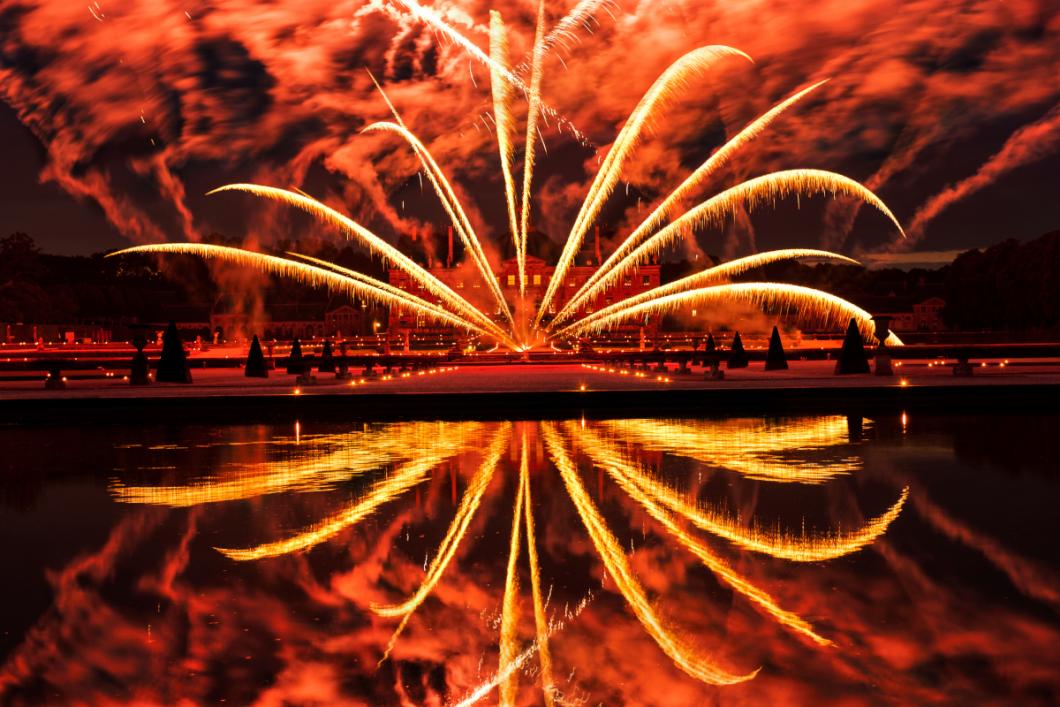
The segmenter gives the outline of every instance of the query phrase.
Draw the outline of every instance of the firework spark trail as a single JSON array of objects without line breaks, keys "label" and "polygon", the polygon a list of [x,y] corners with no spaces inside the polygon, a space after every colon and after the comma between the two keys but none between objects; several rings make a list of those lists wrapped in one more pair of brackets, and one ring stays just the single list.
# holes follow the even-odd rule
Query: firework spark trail
[{"label": "firework spark trail", "polygon": [[636,149],[641,133],[656,112],[660,110],[698,75],[705,73],[717,62],[728,57],[742,57],[752,62],[750,57],[739,50],[721,45],[710,45],[695,49],[674,62],[653,84],[642,98],[619,133],[592,183],[569,235],[537,314],[535,325],[539,323],[543,314],[548,311],[550,304],[582,244],[584,236],[620,177],[625,159]]},{"label": "firework spark trail", "polygon": [[494,474],[497,464],[508,445],[510,437],[510,423],[496,431],[486,456],[463,496],[452,521],[420,585],[414,593],[402,603],[391,605],[372,604],[370,608],[376,614],[385,617],[401,617],[401,621],[392,634],[380,663],[389,657],[399,637],[414,613],[435,588],[451,562],[466,533],[469,526],[480,505],[485,492]]},{"label": "firework spark trail", "polygon": [[491,267],[480,242],[449,180],[422,141],[398,120],[397,124],[383,121],[372,124],[364,128],[362,132],[382,130],[396,133],[408,142],[419,159],[444,208],[449,216],[466,250],[471,256],[480,274],[496,300],[501,311],[510,322],[514,323],[511,312],[503,295],[496,275]]},{"label": "firework spark trail", "polygon": [[630,478],[638,471],[633,467],[618,461],[620,457],[604,445],[592,442],[594,435],[589,431],[587,443],[582,435],[578,435],[584,449],[594,463],[603,468],[628,495],[636,501],[684,547],[701,560],[708,569],[726,582],[735,590],[787,628],[804,636],[820,646],[835,646],[832,641],[819,635],[808,622],[797,615],[781,608],[770,595],[745,579],[706,546],[683,530],[656,502],[645,490]]},{"label": "firework spark trail", "polygon": [[248,561],[279,556],[308,549],[328,540],[339,533],[369,516],[382,505],[396,499],[406,492],[428,479],[430,470],[447,459],[458,454],[460,450],[432,451],[424,450],[422,458],[403,465],[389,476],[375,483],[364,497],[357,502],[289,538],[246,548],[214,548],[230,559],[238,561]]},{"label": "firework spark trail", "polygon": [[855,532],[833,532],[817,535],[796,535],[754,527],[744,528],[736,518],[711,509],[688,503],[672,487],[649,475],[628,461],[618,462],[624,457],[614,448],[608,450],[607,461],[621,470],[628,480],[656,502],[703,530],[722,538],[744,549],[792,562],[819,562],[834,559],[857,552],[881,537],[901,512],[908,497],[908,487],[903,489],[897,501],[881,515],[871,519]]},{"label": "firework spark trail", "polygon": [[[509,665],[505,671],[497,673],[476,688],[466,697],[456,704],[456,707],[468,707],[480,701],[512,673],[520,669],[538,650],[538,645],[535,641],[514,660]],[[584,598],[572,609],[566,612],[563,620],[557,620],[550,623],[548,632],[546,637],[550,637],[565,628],[567,624],[580,616],[593,598],[591,593]]]},{"label": "firework spark trail", "polygon": [[[305,493],[331,490],[351,479],[393,463],[407,461],[415,452],[421,439],[428,434],[437,435],[438,431],[433,424],[417,423],[402,423],[388,426],[378,433],[356,432],[324,436],[313,441],[315,447],[337,449],[321,454],[314,454],[305,458],[252,466],[248,472],[200,477],[180,486],[128,486],[118,480],[111,481],[107,489],[114,500],[121,503],[158,505],[174,508],[183,508],[255,498],[276,493]],[[461,426],[446,429],[446,436],[461,447],[467,447],[469,436],[481,434],[479,425]]]},{"label": "firework spark trail", "polygon": [[[824,484],[839,477],[857,473],[863,469],[862,459],[858,455],[824,456],[829,450],[838,450],[849,444],[847,419],[841,415],[782,422],[739,418],[707,425],[703,423],[660,419],[633,419],[598,423],[616,440],[636,444],[645,450],[690,458],[756,481],[810,485]],[[800,458],[796,461],[785,456],[783,449],[814,453],[814,459]]]},{"label": "firework spark trail", "polygon": [[[734,277],[753,269],[784,260],[807,259],[816,259],[854,265],[861,265],[856,260],[831,252],[813,249],[783,249],[759,253],[730,261],[625,299],[596,311],[578,320],[577,325],[583,326],[622,309],[659,297],[705,286],[724,283]],[[555,332],[554,336],[563,336],[569,326]]]},{"label": "firework spark trail", "polygon": [[613,283],[629,269],[685,236],[704,226],[715,227],[722,225],[735,208],[740,206],[753,210],[763,203],[792,195],[809,196],[821,193],[854,197],[869,203],[889,218],[899,231],[905,235],[895,216],[877,196],[854,180],[833,172],[811,169],[797,169],[775,172],[743,182],[706,200],[645,240],[622,258],[592,286],[583,290],[582,299],[589,300]]},{"label": "firework spark trail", "polygon": [[575,465],[567,454],[562,439],[551,423],[542,423],[543,434],[551,459],[559,471],[577,511],[596,549],[620,592],[644,628],[666,655],[670,657],[680,669],[696,679],[709,684],[724,685],[747,681],[755,677],[758,670],[742,675],[728,672],[715,664],[707,657],[698,655],[683,641],[677,638],[669,627],[665,626],[655,612],[638,580],[634,576],[622,547],[608,529],[581,482]]},{"label": "firework spark trail", "polygon": [[239,191],[283,203],[302,210],[317,218],[338,228],[346,234],[356,236],[370,251],[392,262],[395,267],[408,275],[426,290],[443,301],[455,311],[480,325],[512,347],[518,348],[511,338],[484,314],[410,258],[372,232],[338,211],[309,196],[282,189],[253,184],[238,183],[226,185],[213,190],[208,195],[229,191]]},{"label": "firework spark trail", "polygon": [[[520,531],[523,520],[523,502],[522,483],[520,483],[513,515],[509,553],[503,601],[500,647],[500,655],[498,672],[503,674],[518,657],[518,637],[517,633],[519,613],[519,601],[518,562],[520,551]],[[508,675],[502,682],[500,688],[502,705],[515,705],[518,673],[514,671],[507,671]],[[526,474],[526,466],[521,465],[520,475]],[[526,449],[524,445],[523,454],[525,459]]]},{"label": "firework spark trail", "polygon": [[[541,42],[541,56],[547,56],[557,44],[562,45],[567,51],[571,51],[571,43],[577,40],[576,28],[585,26],[601,8],[608,11],[616,4],[611,0],[581,0],[576,6],[551,29]],[[532,72],[534,57],[533,53],[529,60],[524,60],[512,71],[518,75],[524,75],[528,70]]]},{"label": "firework spark trail", "polygon": [[579,304],[584,300],[583,293],[611,270],[616,263],[644,240],[650,233],[667,219],[690,193],[701,186],[721,168],[726,165],[734,154],[765,131],[778,117],[805,97],[829,80],[825,79],[800,90],[751,122],[723,145],[705,161],[675,189],[634,230],[607,259],[557,314],[553,321],[558,322],[577,310]]},{"label": "firework spark trail", "polygon": [[289,278],[311,285],[354,294],[368,300],[390,306],[404,306],[416,311],[433,320],[491,335],[495,334],[459,315],[407,293],[400,296],[391,292],[389,285],[382,287],[383,283],[362,275],[356,278],[328,269],[279,257],[233,247],[198,243],[166,243],[132,247],[111,253],[108,257],[137,253],[168,253],[194,255],[201,257],[217,259],[245,266],[255,267],[265,272]]},{"label": "firework spark trail", "polygon": [[[797,285],[764,282],[717,285],[666,296],[624,308],[583,328],[576,325],[570,331],[576,334],[602,331],[622,321],[645,315],[667,313],[683,306],[707,307],[740,303],[786,314],[795,314],[800,321],[810,321],[826,327],[838,327],[851,318],[855,319],[863,337],[871,340],[875,330],[871,314],[853,304],[829,293]],[[887,340],[888,345],[901,345],[901,340],[892,333]]]},{"label": "firework spark trail", "polygon": [[536,645],[539,655],[542,688],[546,707],[553,707],[555,686],[552,675],[552,664],[548,638],[549,630],[541,588],[539,567],[528,465],[529,466],[527,441],[524,434],[520,467],[523,495],[524,520],[527,538],[527,544],[536,632]]},{"label": "firework spark trail", "polygon": [[361,131],[366,132],[378,129],[394,131],[405,139],[413,149],[461,239],[466,251],[470,253],[482,278],[490,289],[501,311],[509,322],[514,325],[514,320],[507,302],[502,293],[499,282],[482,247],[481,243],[449,180],[428,149],[417,136],[408,129],[401,116],[372,72],[368,71],[369,76],[391,112],[397,125],[383,121],[369,125]]},{"label": "firework spark trail", "polygon": [[[524,165],[521,202],[521,210],[518,236],[523,260],[520,270],[521,278],[525,268],[531,200],[531,190],[535,161],[538,121],[540,110],[545,47],[544,43],[545,9],[545,0],[539,0],[535,37],[532,53],[531,79],[526,124],[526,132],[524,148]],[[521,293],[525,284],[521,279]]]},{"label": "firework spark trail", "polygon": [[[468,53],[471,57],[484,65],[492,72],[496,71],[505,81],[525,95],[529,94],[529,86],[506,66],[499,64],[465,36],[449,24],[437,13],[413,0],[395,0],[416,18],[440,32]],[[567,128],[578,141],[586,145],[588,141],[584,134],[554,108],[542,103],[542,110],[559,124]]]},{"label": "firework spark trail", "polygon": [[313,256],[287,251],[286,255],[345,276],[371,286],[376,287],[405,301],[439,309],[439,307],[404,290],[359,272]]},{"label": "firework spark trail", "polygon": [[525,253],[522,248],[519,226],[518,207],[516,201],[515,184],[512,172],[514,124],[511,114],[511,91],[509,83],[505,80],[497,67],[508,67],[508,45],[506,29],[499,12],[490,10],[490,51],[493,62],[491,66],[491,87],[496,127],[496,140],[498,148],[509,220],[509,226],[515,249],[517,262],[520,294],[525,291]]}]

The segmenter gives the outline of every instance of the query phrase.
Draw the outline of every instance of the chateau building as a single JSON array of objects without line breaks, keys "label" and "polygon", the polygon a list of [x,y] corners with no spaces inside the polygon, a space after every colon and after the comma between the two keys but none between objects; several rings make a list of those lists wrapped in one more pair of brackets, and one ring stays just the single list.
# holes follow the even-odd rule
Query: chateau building
[{"label": "chateau building", "polygon": [[[432,274],[459,294],[489,313],[493,319],[500,321],[501,315],[478,271],[466,265],[455,267],[434,266],[429,269]],[[583,307],[578,314],[583,315],[656,287],[660,285],[660,265],[650,264],[641,266],[625,276]],[[555,267],[536,257],[528,255],[526,261],[525,316],[532,318],[538,309],[555,271]],[[586,265],[575,265],[568,269],[566,280],[558,290],[549,311],[542,319],[547,322],[569,300],[597,269],[599,260],[596,256],[587,258],[582,256],[576,260]],[[413,332],[421,334],[446,332],[451,328],[425,321],[423,316],[398,307],[391,307],[389,314],[389,331],[398,333]],[[496,274],[503,294],[513,313],[518,311],[520,301],[517,259],[511,258],[502,262]],[[389,283],[434,303],[438,301],[400,270],[390,269],[388,275]],[[653,333],[658,321],[654,318],[646,322],[631,322],[620,328],[633,330],[645,326]]]}]

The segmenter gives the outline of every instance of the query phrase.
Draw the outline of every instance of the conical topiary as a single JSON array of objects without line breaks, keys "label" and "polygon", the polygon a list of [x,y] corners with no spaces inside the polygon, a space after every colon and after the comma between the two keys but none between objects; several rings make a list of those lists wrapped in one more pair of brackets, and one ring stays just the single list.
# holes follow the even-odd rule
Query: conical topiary
[{"label": "conical topiary", "polygon": [[704,348],[704,352],[708,354],[714,353],[717,349],[715,341],[712,335],[713,334],[709,334]]},{"label": "conical topiary", "polygon": [[848,327],[835,368],[835,374],[839,375],[850,374],[866,374],[870,372],[870,368],[863,341],[855,319],[851,318]]},{"label": "conical topiary", "polygon": [[330,340],[325,340],[321,353],[318,369],[319,373],[334,373],[336,369],[334,357]]},{"label": "conical topiary", "polygon": [[731,369],[736,368],[747,368],[749,361],[749,357],[743,345],[739,332],[736,332],[733,339],[727,364],[727,368]]},{"label": "conical topiary", "polygon": [[254,334],[250,347],[244,370],[245,377],[262,378],[268,378],[268,368],[258,336]]},{"label": "conical topiary", "polygon": [[778,329],[775,325],[772,332],[764,370],[770,371],[775,370],[787,370],[789,366],[786,357]]},{"label": "conical topiary", "polygon": [[292,374],[300,374],[304,372],[305,362],[299,339],[295,338],[292,343],[287,363],[287,373]]},{"label": "conical topiary", "polygon": [[162,349],[157,371],[156,381],[160,382],[179,383],[187,384],[193,382],[186,354],[176,326],[174,322],[170,322],[163,335]]}]

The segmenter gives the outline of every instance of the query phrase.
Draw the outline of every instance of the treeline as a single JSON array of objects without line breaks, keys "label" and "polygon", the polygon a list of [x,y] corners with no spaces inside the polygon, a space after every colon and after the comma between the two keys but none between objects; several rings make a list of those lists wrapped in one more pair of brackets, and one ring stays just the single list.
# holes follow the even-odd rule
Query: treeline
[{"label": "treeline", "polygon": [[[166,321],[172,318],[205,318],[214,309],[225,309],[235,287],[229,280],[215,277],[223,270],[233,273],[232,265],[212,265],[194,256],[126,256],[107,258],[102,254],[83,256],[62,256],[42,253],[31,237],[22,232],[0,238],[0,322],[44,324],[99,324]],[[326,292],[289,281],[243,273],[238,287],[254,289],[253,296],[263,296],[266,302],[315,303],[334,301]],[[382,275],[381,265],[349,247],[340,247],[322,243],[313,251],[334,262]],[[220,244],[240,245],[212,235],[207,241]],[[281,243],[276,252],[291,248],[290,244]]]},{"label": "treeline", "polygon": [[[870,311],[889,311],[889,301],[901,302],[904,307],[936,295],[947,302],[942,316],[950,328],[965,331],[1060,331],[1060,230],[1023,243],[1008,240],[986,249],[965,251],[950,264],[934,270],[865,269],[860,267],[818,264],[778,263],[748,275],[748,279],[782,281],[814,287],[842,296]],[[105,258],[101,253],[89,256],[62,256],[42,254],[28,235],[18,233],[0,239],[0,322],[65,323],[94,323],[165,320],[176,310],[200,309],[204,313],[224,308],[233,286],[215,275],[232,271],[230,266],[212,266],[198,258],[187,256]],[[386,280],[381,261],[347,245],[316,238],[295,244],[279,243],[274,252],[295,249]],[[240,288],[255,287],[267,302],[316,303],[330,300],[326,293],[288,281],[262,276],[257,280],[240,279]],[[668,282],[702,268],[703,263],[663,263],[662,280]],[[206,241],[230,245],[241,245],[214,234]]]},{"label": "treeline", "polygon": [[960,255],[947,269],[947,305],[944,316],[949,325],[964,330],[1060,330],[1060,231],[1055,231],[1023,244],[1011,239],[981,251],[969,251]]}]

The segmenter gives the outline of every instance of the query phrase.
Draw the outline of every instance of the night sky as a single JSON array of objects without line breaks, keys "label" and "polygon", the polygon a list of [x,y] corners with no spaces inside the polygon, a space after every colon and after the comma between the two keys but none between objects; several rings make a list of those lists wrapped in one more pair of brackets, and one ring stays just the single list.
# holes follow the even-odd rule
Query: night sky
[{"label": "night sky", "polygon": [[[193,3],[71,3],[54,0],[7,0],[0,9],[0,235],[26,231],[48,252],[89,253],[130,243],[194,240],[215,232],[261,244],[328,232],[304,218],[246,195],[203,196],[225,182],[246,181],[305,189],[395,242],[399,233],[436,248],[424,235],[444,233],[445,216],[407,147],[392,135],[359,133],[366,124],[391,118],[365,69],[378,76],[404,118],[454,180],[479,231],[500,245],[508,234],[493,126],[488,69],[462,48],[416,19],[398,2],[216,0]],[[586,0],[588,20],[551,50],[545,65],[544,100],[587,137],[581,143],[550,119],[535,181],[534,226],[557,242],[564,239],[597,165],[638,100],[667,66],[695,47],[717,43],[739,48],[755,60],[723,60],[680,90],[646,133],[599,221],[608,241],[629,232],[661,197],[746,123],[796,91],[824,78],[831,79],[754,140],[687,207],[739,181],[775,170],[806,167],[838,171],[864,183],[889,205],[910,234],[904,242],[882,215],[844,199],[788,200],[719,229],[703,229],[675,258],[701,251],[730,256],[781,246],[822,246],[882,263],[905,251],[932,252],[912,260],[942,259],[948,251],[984,246],[1012,237],[1024,240],[1060,228],[1060,7],[1052,0],[782,1],[632,0],[611,4]],[[509,28],[512,64],[518,68],[532,43],[536,2],[445,1],[428,4],[478,47],[488,52],[489,10],[499,8]],[[576,7],[571,0],[546,4],[550,27]],[[526,101],[518,94],[515,109],[521,131]]]}]

